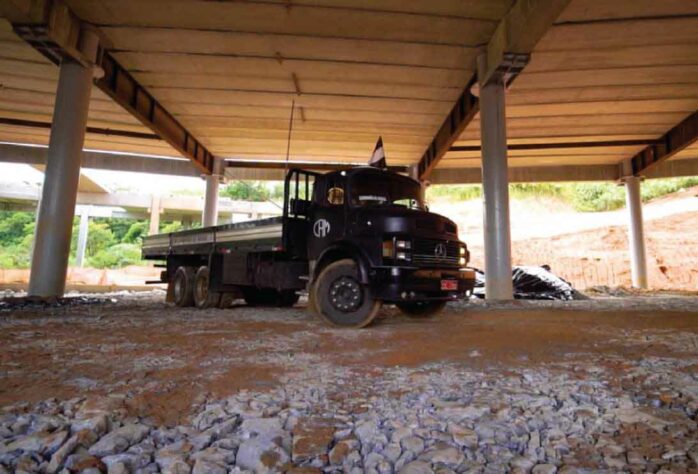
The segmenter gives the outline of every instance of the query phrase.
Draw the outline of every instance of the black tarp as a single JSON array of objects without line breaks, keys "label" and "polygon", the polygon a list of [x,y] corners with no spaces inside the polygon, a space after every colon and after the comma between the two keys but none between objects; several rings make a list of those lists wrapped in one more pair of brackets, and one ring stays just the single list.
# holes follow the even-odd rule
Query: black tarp
[{"label": "black tarp", "polygon": [[[512,279],[514,294],[515,299],[560,300],[570,300],[587,299],[587,297],[574,289],[570,283],[551,272],[549,266],[546,265],[542,266],[517,266],[513,268]],[[475,288],[473,293],[477,298],[485,298],[485,283],[486,275],[480,270],[476,270],[476,279]]]}]

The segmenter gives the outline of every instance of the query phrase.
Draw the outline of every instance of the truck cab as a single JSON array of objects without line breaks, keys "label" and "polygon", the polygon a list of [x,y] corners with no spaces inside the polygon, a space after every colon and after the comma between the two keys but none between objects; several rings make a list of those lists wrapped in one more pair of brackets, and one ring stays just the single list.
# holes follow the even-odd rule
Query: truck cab
[{"label": "truck cab", "polygon": [[403,313],[413,317],[425,317],[438,313],[446,303],[469,295],[475,285],[475,272],[467,267],[469,253],[466,244],[459,240],[454,222],[427,209],[420,183],[408,177],[383,169],[371,167],[357,167],[323,174],[299,169],[291,169],[286,176],[282,217],[149,237],[144,240],[144,257],[168,261],[162,280],[168,282],[171,298],[182,307],[193,304],[202,307],[215,305],[235,294],[242,295],[248,303],[287,306],[296,302],[298,291],[307,290],[310,309],[332,324],[337,326],[362,327],[371,323],[383,304],[395,304]]},{"label": "truck cab", "polygon": [[[474,284],[474,272],[466,268],[469,258],[467,245],[459,240],[456,225],[449,219],[427,210],[420,183],[408,177],[374,167],[358,167],[349,170],[333,172],[321,175],[299,170],[292,170],[287,177],[288,219],[299,221],[302,232],[288,239],[288,245],[300,245],[306,248],[309,267],[309,295],[314,309],[336,325],[351,320],[359,325],[366,324],[374,317],[381,303],[395,304],[410,316],[426,316],[439,311],[447,301],[460,298],[471,292]],[[311,192],[303,192],[308,181],[312,181]],[[330,283],[330,274],[342,274]]]}]

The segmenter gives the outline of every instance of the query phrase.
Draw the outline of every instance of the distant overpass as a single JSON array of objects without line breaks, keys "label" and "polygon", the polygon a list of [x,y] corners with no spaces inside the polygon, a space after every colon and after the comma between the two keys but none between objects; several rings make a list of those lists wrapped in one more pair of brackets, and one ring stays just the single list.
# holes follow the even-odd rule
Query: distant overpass
[{"label": "distant overpass", "polygon": [[[153,218],[154,208],[158,210],[159,220],[174,220],[188,222],[199,220],[204,208],[204,197],[182,196],[165,196],[125,193],[78,192],[77,205],[83,207],[88,206],[106,208],[101,211],[95,209],[91,215],[144,219]],[[281,214],[281,208],[271,202],[257,202],[237,201],[220,197],[218,211],[220,222],[236,222]],[[34,210],[41,194],[39,187],[18,183],[3,183],[0,193],[0,208],[4,210]]]},{"label": "distant overpass", "polygon": [[[80,221],[76,259],[76,264],[80,266],[84,265],[90,217],[104,217],[149,219],[149,235],[158,233],[161,220],[174,221],[181,221],[185,227],[191,227],[194,222],[199,222],[204,208],[204,197],[161,196],[124,193],[94,192],[79,192],[77,198],[76,214],[80,216]],[[238,222],[272,216],[281,214],[281,208],[271,202],[257,202],[235,201],[225,198],[220,198],[218,206],[219,223]],[[0,210],[34,211],[40,199],[41,191],[40,187],[26,184],[13,184],[3,183],[0,193]]]}]

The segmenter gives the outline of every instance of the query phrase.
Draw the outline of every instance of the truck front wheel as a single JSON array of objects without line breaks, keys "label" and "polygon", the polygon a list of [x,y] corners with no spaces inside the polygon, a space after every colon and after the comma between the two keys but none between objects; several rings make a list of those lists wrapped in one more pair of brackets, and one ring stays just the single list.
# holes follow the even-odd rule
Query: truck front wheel
[{"label": "truck front wheel", "polygon": [[358,274],[357,264],[351,259],[344,259],[333,263],[324,268],[320,274],[317,281],[313,286],[315,293],[313,298],[318,311],[323,318],[332,324],[338,326],[359,328],[367,326],[373,321],[381,307],[381,302],[375,299],[369,287],[361,284]]},{"label": "truck front wheel", "polygon": [[443,310],[446,304],[446,301],[419,301],[415,302],[406,302],[396,303],[396,306],[405,314],[410,317],[417,318],[427,318],[433,316]]},{"label": "truck front wheel", "polygon": [[188,307],[193,306],[194,302],[193,294],[194,278],[194,269],[191,267],[181,266],[176,269],[174,277],[170,284],[172,287],[172,297],[175,304],[180,307]]},{"label": "truck front wheel", "polygon": [[206,266],[201,266],[196,273],[194,280],[194,289],[193,293],[194,299],[194,303],[197,308],[204,309],[214,307],[218,307],[221,299],[221,293],[210,291],[209,289],[210,269]]}]

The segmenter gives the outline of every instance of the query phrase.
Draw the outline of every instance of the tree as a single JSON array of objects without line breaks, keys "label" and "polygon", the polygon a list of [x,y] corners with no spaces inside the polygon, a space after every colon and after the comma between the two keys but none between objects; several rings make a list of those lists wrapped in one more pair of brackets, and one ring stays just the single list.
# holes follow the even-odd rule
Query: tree
[{"label": "tree", "polygon": [[167,233],[176,232],[183,229],[183,225],[181,221],[173,221],[163,225],[160,230],[160,233]]},{"label": "tree", "polygon": [[223,190],[222,194],[235,200],[253,201],[258,202],[269,200],[269,191],[264,184],[258,181],[246,182],[238,180],[227,185]]},{"label": "tree", "polygon": [[[88,234],[86,250],[86,256],[90,257],[95,255],[99,252],[115,244],[114,236],[107,223],[101,223],[90,220],[88,227]],[[79,231],[79,218],[75,217],[74,222],[71,243],[71,255],[73,258],[76,254]]]},{"label": "tree", "polygon": [[141,263],[141,254],[140,245],[124,243],[120,243],[98,252],[88,260],[89,266],[95,268],[119,268],[129,265],[133,265]]},{"label": "tree", "polygon": [[21,242],[27,233],[27,226],[31,226],[32,232],[34,219],[32,212],[24,212],[0,211],[0,245],[4,246],[17,244]]},{"label": "tree", "polygon": [[136,219],[128,218],[116,218],[112,217],[104,218],[98,218],[94,218],[94,222],[106,223],[113,234],[114,238],[117,242],[122,242],[129,231],[133,225],[142,222]]},{"label": "tree", "polygon": [[137,221],[132,224],[121,240],[124,243],[136,243],[141,244],[143,237],[147,234],[148,226],[148,221]]}]

